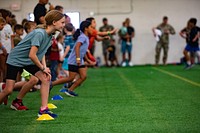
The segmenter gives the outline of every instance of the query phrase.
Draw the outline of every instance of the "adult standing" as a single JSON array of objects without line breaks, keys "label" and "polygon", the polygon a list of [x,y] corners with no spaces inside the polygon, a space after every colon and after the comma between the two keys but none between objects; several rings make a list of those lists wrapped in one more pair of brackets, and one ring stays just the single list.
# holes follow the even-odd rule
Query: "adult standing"
[{"label": "adult standing", "polygon": [[[109,39],[106,39],[102,40],[102,48],[105,64],[107,67],[108,65],[108,60],[107,49],[109,45],[110,47],[110,40]],[[103,21],[103,26],[100,27],[99,31],[102,32],[106,32],[114,30],[114,27],[113,26],[108,24],[108,19],[107,18],[103,18],[102,23]],[[110,38],[113,39],[113,37],[114,36],[110,35]]]},{"label": "adult standing", "polygon": [[118,31],[120,32],[118,32],[121,39],[121,43],[122,59],[122,66],[125,67],[126,65],[126,52],[128,52],[128,64],[129,66],[133,66],[133,63],[131,61],[132,55],[131,51],[132,53],[132,39],[135,35],[135,30],[130,24],[130,19],[128,18],[126,18],[125,22],[124,22],[126,26],[127,30],[127,34],[125,35],[122,34],[121,30]]},{"label": "adult standing", "polygon": [[[38,4],[36,5],[34,9],[34,13],[35,21],[37,25],[40,24],[44,24],[45,22],[44,16],[46,15],[47,11],[46,7],[44,6],[49,3],[49,0],[39,0]],[[54,9],[53,5],[49,4],[49,10],[50,10]]]},{"label": "adult standing", "polygon": [[159,41],[157,43],[155,51],[156,50],[155,60],[155,64],[158,65],[160,57],[161,48],[163,48],[164,53],[163,56],[163,64],[166,65],[168,55],[169,45],[169,36],[170,34],[174,35],[175,33],[175,31],[173,27],[169,24],[168,23],[168,17],[166,16],[163,17],[163,22],[156,27],[154,27],[152,31],[153,31],[154,36],[156,36],[155,29],[159,29],[161,31],[162,35],[160,37]]}]

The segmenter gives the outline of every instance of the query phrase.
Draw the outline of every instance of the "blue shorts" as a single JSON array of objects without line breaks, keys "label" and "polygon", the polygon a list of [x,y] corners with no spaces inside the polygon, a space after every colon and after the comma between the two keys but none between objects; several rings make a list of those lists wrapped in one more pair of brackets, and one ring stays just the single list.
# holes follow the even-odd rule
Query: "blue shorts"
[{"label": "blue shorts", "polygon": [[122,40],[121,47],[121,51],[123,54],[127,52],[126,51],[129,53],[131,53],[132,49],[132,43],[128,45],[126,41]]},{"label": "blue shorts", "polygon": [[185,48],[185,50],[191,52],[195,52],[200,50],[199,47],[200,46],[192,47],[191,45],[187,44]]},{"label": "blue shorts", "polygon": [[68,71],[68,58],[64,58],[64,60],[62,66],[63,69]]}]

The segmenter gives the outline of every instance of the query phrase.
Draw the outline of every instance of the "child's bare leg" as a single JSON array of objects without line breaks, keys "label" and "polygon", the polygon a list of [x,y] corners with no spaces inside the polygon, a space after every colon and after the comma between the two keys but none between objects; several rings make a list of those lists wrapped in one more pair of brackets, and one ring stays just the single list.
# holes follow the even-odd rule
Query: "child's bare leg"
[{"label": "child's bare leg", "polygon": [[37,77],[38,77],[41,82],[41,86],[40,90],[41,96],[41,110],[43,110],[47,108],[49,94],[49,90],[50,82],[51,81],[50,76],[46,74],[41,71],[39,71],[35,74],[36,76]]},{"label": "child's bare leg", "polygon": [[11,80],[7,79],[6,82],[6,86],[4,90],[0,93],[0,104],[3,102],[4,98],[7,98],[5,97],[11,94],[13,90],[15,82],[15,80]]},{"label": "child's bare leg", "polygon": [[23,99],[24,95],[25,96],[28,91],[29,93],[29,90],[33,88],[36,83],[37,85],[38,80],[39,82],[38,78],[32,75],[30,78],[30,80],[24,84],[17,97],[17,99]]},{"label": "child's bare leg", "polygon": [[70,91],[74,91],[76,88],[77,87],[84,81],[86,80],[87,74],[87,67],[83,68],[80,68],[79,71],[79,76],[80,76],[69,89]]}]

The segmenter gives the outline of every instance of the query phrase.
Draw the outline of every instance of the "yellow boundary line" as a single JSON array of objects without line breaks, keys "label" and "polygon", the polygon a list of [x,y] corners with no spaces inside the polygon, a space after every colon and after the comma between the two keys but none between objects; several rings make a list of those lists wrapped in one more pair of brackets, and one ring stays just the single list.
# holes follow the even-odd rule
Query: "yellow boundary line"
[{"label": "yellow boundary line", "polygon": [[164,70],[154,67],[152,68],[154,69],[161,72],[171,76],[179,79],[191,84],[195,86],[200,87],[200,83],[197,83],[188,79],[182,77],[174,74],[170,72]]}]

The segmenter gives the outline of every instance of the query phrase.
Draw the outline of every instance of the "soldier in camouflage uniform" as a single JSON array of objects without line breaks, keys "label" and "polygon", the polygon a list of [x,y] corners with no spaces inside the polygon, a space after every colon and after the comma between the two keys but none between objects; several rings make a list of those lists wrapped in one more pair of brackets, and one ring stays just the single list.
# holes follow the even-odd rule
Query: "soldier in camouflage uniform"
[{"label": "soldier in camouflage uniform", "polygon": [[168,17],[166,16],[163,17],[163,22],[160,24],[155,28],[153,28],[153,32],[154,36],[156,36],[155,31],[155,29],[157,29],[161,30],[162,34],[160,37],[159,41],[157,43],[155,51],[156,50],[155,60],[155,64],[158,65],[160,57],[161,48],[163,48],[164,53],[163,56],[163,64],[166,65],[167,57],[168,57],[169,43],[169,34],[170,34],[174,35],[175,33],[175,31],[173,27],[169,24],[168,23]]},{"label": "soldier in camouflage uniform", "polygon": [[[106,67],[107,65],[108,67],[108,60],[107,49],[109,45],[110,47],[110,40],[106,39],[108,40],[104,39],[106,40],[102,40],[102,46],[103,54]],[[102,22],[103,20],[103,25],[104,26],[100,27],[99,31],[102,32],[106,32],[114,30],[114,27],[113,26],[108,24],[108,22],[107,18],[103,18]],[[111,39],[113,38],[112,35],[110,35]]]}]

